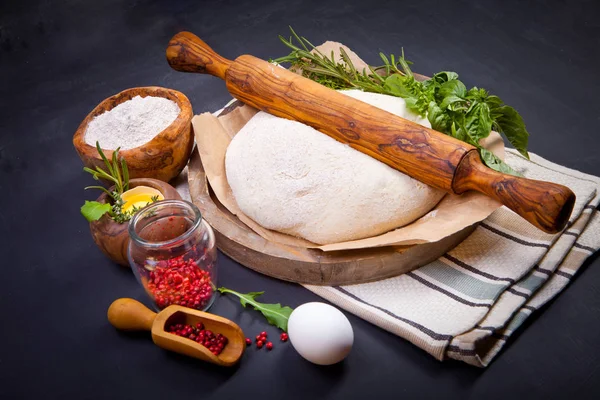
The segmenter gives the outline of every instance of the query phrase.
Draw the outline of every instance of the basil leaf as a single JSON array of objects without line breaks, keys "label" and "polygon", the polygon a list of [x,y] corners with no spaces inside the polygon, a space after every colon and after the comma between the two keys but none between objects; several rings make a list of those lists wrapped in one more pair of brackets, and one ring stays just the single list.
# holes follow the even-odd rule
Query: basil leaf
[{"label": "basil leaf", "polygon": [[461,81],[457,80],[452,80],[445,83],[441,85],[437,94],[436,93],[436,98],[445,99],[450,96],[456,96],[454,97],[465,98],[467,91],[465,85]]},{"label": "basil leaf", "polygon": [[406,78],[403,77],[397,74],[394,74],[389,76],[385,79],[384,88],[392,94],[398,97],[407,98],[415,97],[414,95],[406,84]]},{"label": "basil leaf", "polygon": [[85,203],[80,210],[82,215],[90,222],[99,220],[103,215],[111,210],[111,205],[107,203],[102,203],[95,201],[85,201]]},{"label": "basil leaf", "polygon": [[490,168],[499,172],[521,177],[522,175],[513,169],[507,164],[496,156],[491,152],[483,148],[480,148],[479,151],[482,159],[485,164]]},{"label": "basil leaf", "polygon": [[466,98],[470,100],[477,101],[483,101],[487,99],[488,97],[488,92],[484,89],[474,87],[468,91],[466,95]]},{"label": "basil leaf", "polygon": [[452,111],[465,110],[467,109],[466,100],[460,97],[458,97],[454,95],[451,95],[444,98],[439,107],[444,110],[448,109]]},{"label": "basil leaf", "polygon": [[494,109],[498,108],[504,104],[502,100],[497,96],[493,95],[489,95],[485,100],[493,114],[494,114]]},{"label": "basil leaf", "polygon": [[282,307],[279,303],[275,304],[269,304],[261,303],[255,300],[260,295],[264,294],[264,291],[258,292],[251,292],[244,294],[239,293],[230,289],[223,287],[218,288],[220,293],[229,293],[239,297],[241,305],[245,307],[248,305],[252,306],[255,310],[260,311],[270,324],[276,326],[284,331],[287,331],[289,317],[293,311],[293,309],[287,306]]},{"label": "basil leaf", "polygon": [[430,123],[431,123],[432,129],[436,130],[440,132],[447,132],[450,127],[452,122],[450,117],[437,105],[435,101],[431,101],[428,108],[427,117]]},{"label": "basil leaf", "polygon": [[466,129],[459,124],[455,123],[457,122],[453,120],[450,131],[451,136],[462,141],[469,143],[475,146],[477,146],[477,144],[473,142],[469,136],[468,135]]},{"label": "basil leaf", "polygon": [[513,108],[504,104],[503,106],[497,107],[494,111],[498,114],[496,121],[500,130],[507,138],[512,145],[525,157],[529,160],[529,156],[527,150],[529,133],[527,131],[523,120],[519,113]]},{"label": "basil leaf", "polygon": [[442,71],[437,73],[432,76],[431,81],[441,85],[442,84],[446,82],[457,80],[459,75],[455,72],[447,71]]},{"label": "basil leaf", "polygon": [[477,102],[472,105],[466,116],[466,121],[465,119],[467,133],[476,144],[479,140],[489,136],[492,126],[492,121],[489,106],[485,103]]}]

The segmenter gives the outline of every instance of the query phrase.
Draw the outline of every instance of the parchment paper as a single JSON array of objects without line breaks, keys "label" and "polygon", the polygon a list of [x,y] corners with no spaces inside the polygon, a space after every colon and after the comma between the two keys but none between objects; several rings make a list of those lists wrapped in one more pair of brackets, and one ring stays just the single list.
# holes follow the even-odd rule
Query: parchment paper
[{"label": "parchment paper", "polygon": [[[251,107],[238,102],[225,109],[221,116],[217,117],[210,113],[205,113],[195,116],[192,120],[197,146],[205,172],[211,187],[219,201],[245,224],[262,237],[270,241],[299,247],[320,249],[324,251],[332,251],[387,246],[404,246],[438,241],[484,219],[502,205],[478,192],[470,192],[460,195],[447,194],[432,211],[410,224],[375,237],[324,245],[319,245],[303,239],[264,228],[242,212],[236,202],[226,177],[225,164],[225,157],[228,146],[234,136],[258,111]],[[492,132],[483,145],[503,159],[504,147],[502,139],[499,134]],[[329,55],[332,50],[338,54],[340,45],[354,58],[355,66],[367,65],[347,48],[339,43],[327,42],[317,48]]]}]

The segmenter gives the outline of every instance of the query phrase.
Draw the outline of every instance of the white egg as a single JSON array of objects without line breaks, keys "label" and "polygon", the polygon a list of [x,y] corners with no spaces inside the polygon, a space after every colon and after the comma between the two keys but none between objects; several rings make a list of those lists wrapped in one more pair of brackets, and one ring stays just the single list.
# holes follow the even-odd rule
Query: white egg
[{"label": "white egg", "polygon": [[290,341],[295,349],[302,357],[311,362],[320,365],[330,365],[342,361],[349,353],[352,347],[354,338],[353,330],[349,321],[343,313],[333,306],[318,302],[304,303],[295,309],[290,316],[288,323],[288,332]]}]

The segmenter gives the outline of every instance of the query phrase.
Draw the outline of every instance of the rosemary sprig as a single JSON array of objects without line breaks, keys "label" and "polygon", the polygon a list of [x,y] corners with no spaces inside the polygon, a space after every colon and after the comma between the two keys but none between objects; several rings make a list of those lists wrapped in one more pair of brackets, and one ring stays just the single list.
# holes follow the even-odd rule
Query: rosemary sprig
[{"label": "rosemary sprig", "polygon": [[[102,186],[89,186],[84,189],[100,189],[111,198],[113,204],[104,204],[93,201],[87,201],[81,208],[81,212],[88,221],[92,221],[100,219],[104,214],[108,214],[116,223],[123,223],[129,221],[134,214],[138,212],[140,208],[134,206],[130,211],[123,211],[124,200],[122,198],[123,193],[129,189],[129,173],[126,162],[124,158],[119,159],[119,147],[114,151],[110,161],[104,154],[98,142],[96,142],[96,147],[98,152],[106,167],[106,170],[98,166],[94,169],[84,167],[84,170],[92,175],[95,180],[106,179],[114,184],[114,190],[110,191]],[[152,196],[151,202],[158,202],[158,196]]]},{"label": "rosemary sprig", "polygon": [[[382,53],[380,55],[384,65],[375,68],[371,67],[358,71],[353,64],[347,52],[340,48],[340,62],[336,60],[333,51],[329,57],[320,52],[313,44],[304,37],[299,36],[290,26],[291,36],[288,40],[279,34],[279,40],[293,51],[288,55],[271,61],[278,63],[290,63],[293,70],[302,71],[303,76],[322,84],[333,89],[361,89],[367,91],[381,93],[387,93],[384,87],[385,79],[376,71],[384,69],[386,74],[412,75],[408,66],[410,62],[404,59],[404,53],[396,58],[392,53],[389,58]],[[294,38],[298,44],[294,44]]]}]

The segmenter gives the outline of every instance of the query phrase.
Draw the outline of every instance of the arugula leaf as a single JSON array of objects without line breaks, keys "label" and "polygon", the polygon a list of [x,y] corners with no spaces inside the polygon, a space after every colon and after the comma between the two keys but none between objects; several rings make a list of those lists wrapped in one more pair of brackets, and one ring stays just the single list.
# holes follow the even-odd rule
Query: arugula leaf
[{"label": "arugula leaf", "polygon": [[276,326],[284,331],[287,331],[289,317],[293,311],[293,309],[287,306],[282,307],[279,303],[275,304],[269,304],[261,303],[255,300],[260,295],[264,294],[264,291],[258,292],[250,292],[245,295],[224,287],[217,288],[220,293],[230,293],[240,298],[241,305],[245,307],[249,304],[256,310],[262,313],[270,324]]},{"label": "arugula leaf", "polygon": [[529,156],[527,150],[529,134],[526,129],[524,121],[518,112],[514,108],[504,105],[494,109],[494,113],[497,115],[496,122],[498,124],[500,132],[504,134],[512,145],[525,157],[529,160]]},{"label": "arugula leaf", "polygon": [[95,201],[85,201],[85,203],[80,209],[83,216],[90,222],[98,220],[105,214],[111,211],[111,205],[107,203],[102,203]]},{"label": "arugula leaf", "polygon": [[480,155],[485,164],[490,168],[499,172],[521,177],[522,175],[516,171],[504,162],[491,152],[483,148],[479,148]]}]

